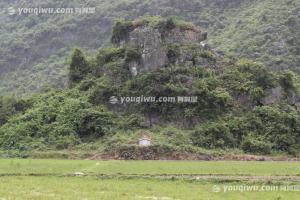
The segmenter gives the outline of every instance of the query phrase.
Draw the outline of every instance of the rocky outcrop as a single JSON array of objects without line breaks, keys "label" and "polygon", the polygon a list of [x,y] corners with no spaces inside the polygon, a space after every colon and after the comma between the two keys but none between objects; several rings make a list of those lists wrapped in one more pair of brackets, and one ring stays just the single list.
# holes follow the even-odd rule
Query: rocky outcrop
[{"label": "rocky outcrop", "polygon": [[263,105],[270,105],[279,104],[281,101],[286,100],[289,105],[294,106],[300,113],[300,98],[295,91],[291,90],[285,90],[282,86],[278,86],[274,88],[268,90],[264,98],[261,99],[260,102]]},{"label": "rocky outcrop", "polygon": [[[120,46],[125,45],[137,50],[140,55],[140,59],[130,60],[129,67],[133,75],[146,71],[152,70],[166,66],[170,64],[186,64],[186,62],[190,62],[192,64],[208,64],[208,57],[201,58],[201,52],[205,49],[201,43],[203,41],[207,39],[207,33],[202,31],[199,27],[178,25],[174,22],[170,22],[166,20],[162,20],[155,25],[147,23],[127,25],[127,32],[122,35],[114,37],[114,43]],[[195,56],[195,48],[197,52],[200,56]],[[174,49],[175,46],[179,48]],[[192,53],[188,50],[194,51]],[[194,47],[189,49],[190,46]]]},{"label": "rocky outcrop", "polygon": [[159,68],[165,66],[167,62],[167,56],[166,51],[163,46],[162,43],[162,38],[160,33],[158,29],[155,29],[149,26],[143,26],[135,29],[131,32],[130,31],[128,42],[127,44],[131,47],[137,49],[138,51],[141,55],[141,59],[139,60],[134,60],[129,63],[129,64],[131,71],[135,68],[136,69],[138,73],[142,71],[147,71],[147,70]]},{"label": "rocky outcrop", "polygon": [[280,86],[278,86],[278,87],[270,89],[267,93],[266,95],[261,101],[262,104],[265,105],[278,104],[283,98],[284,100],[284,89]]}]

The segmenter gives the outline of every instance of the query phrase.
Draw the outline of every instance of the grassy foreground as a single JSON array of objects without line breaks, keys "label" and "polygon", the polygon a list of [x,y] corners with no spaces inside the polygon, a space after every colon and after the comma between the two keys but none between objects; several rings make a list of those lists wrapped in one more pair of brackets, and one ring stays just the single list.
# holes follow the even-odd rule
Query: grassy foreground
[{"label": "grassy foreground", "polygon": [[[162,200],[174,200],[241,199],[271,199],[275,200],[288,199],[299,199],[300,193],[300,163],[296,162],[241,162],[233,161],[211,162],[163,161],[106,161],[76,160],[62,160],[0,159],[0,200],[21,199],[81,199],[128,200],[139,199]],[[276,179],[283,176],[289,178],[282,180]],[[251,179],[251,177],[263,177],[263,179]],[[243,177],[240,179],[235,179],[235,177]],[[213,177],[207,179],[202,177]]]},{"label": "grassy foreground", "polygon": [[31,174],[72,174],[76,172],[81,172],[89,174],[217,174],[250,175],[263,175],[267,176],[272,175],[300,175],[300,162],[252,162],[230,161],[211,161],[207,162],[185,161],[105,161],[83,160],[54,160],[32,159],[0,159],[0,174],[20,174],[24,175]]},{"label": "grassy foreground", "polygon": [[[289,199],[299,199],[299,192],[213,192],[213,188],[216,183],[207,182],[165,181],[158,180],[136,179],[123,180],[121,179],[105,179],[103,180],[90,177],[81,178],[83,177],[31,177],[33,176],[26,177],[22,176],[20,177],[2,177],[0,184],[0,198],[5,199],[76,199],[119,200],[130,200],[139,199],[162,200],[202,200],[214,199],[218,200],[229,199],[246,199]],[[242,183],[230,183],[230,185],[238,185]],[[217,184],[218,186],[225,184]]]}]

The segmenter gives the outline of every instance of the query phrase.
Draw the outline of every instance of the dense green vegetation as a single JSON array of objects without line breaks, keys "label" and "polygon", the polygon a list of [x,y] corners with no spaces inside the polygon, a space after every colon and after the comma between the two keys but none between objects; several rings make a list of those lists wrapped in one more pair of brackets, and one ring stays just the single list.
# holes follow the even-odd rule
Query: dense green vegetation
[{"label": "dense green vegetation", "polygon": [[[75,49],[70,60],[69,88],[64,90],[49,90],[41,94],[18,100],[12,97],[4,97],[0,99],[0,146],[2,151],[18,151],[15,155],[26,156],[26,152],[37,150],[76,149],[92,150],[100,153],[117,154],[117,158],[128,159],[158,159],[159,155],[170,156],[172,152],[196,154],[223,154],[234,149],[240,153],[271,154],[285,153],[298,156],[300,148],[300,117],[297,105],[297,99],[299,88],[299,76],[289,70],[283,73],[270,71],[262,64],[244,59],[235,59],[217,56],[214,51],[192,45],[178,45],[165,47],[178,52],[183,51],[194,59],[206,59],[208,64],[204,66],[195,62],[188,64],[181,64],[169,63],[166,67],[133,76],[129,69],[129,62],[139,60],[141,56],[139,51],[126,45],[116,46],[108,46],[99,50],[98,54],[93,57],[87,58],[80,49]],[[116,104],[111,104],[109,100],[112,96],[121,97],[167,97],[194,96],[198,97],[196,102],[171,103],[167,102],[151,102]],[[140,148],[135,145],[136,141],[145,132],[154,139],[154,146],[147,148]],[[163,22],[156,17],[138,20],[130,23],[142,22],[157,26],[157,22]],[[275,88],[281,88],[279,92],[280,100],[269,93]],[[115,26],[122,27],[130,22],[119,22]],[[275,99],[274,103],[265,103],[265,98]]]},{"label": "dense green vegetation", "polygon": [[[265,63],[267,67],[275,70],[288,68],[299,72],[299,12],[300,5],[298,0],[235,0],[192,0],[188,1],[174,0],[143,0],[125,0],[103,1],[89,0],[85,1],[85,7],[96,7],[96,12],[92,14],[61,14],[41,15],[29,14],[9,16],[5,8],[12,7],[55,7],[82,7],[81,2],[76,0],[68,1],[39,0],[32,2],[20,1],[6,1],[0,2],[0,7],[4,9],[0,12],[1,18],[0,25],[1,29],[0,38],[0,94],[9,94],[25,95],[33,92],[46,90],[50,87],[57,87],[62,88],[67,86],[68,74],[68,61],[69,53],[74,46],[80,47],[92,52],[104,45],[110,38],[113,21],[117,18],[123,18],[131,20],[144,15],[176,16],[204,27],[208,32],[208,42],[212,47],[238,58],[244,57],[253,59]],[[190,27],[185,23],[178,23],[184,27]]]},{"label": "dense green vegetation", "polygon": [[91,72],[91,68],[85,57],[82,52],[78,49],[74,49],[73,53],[72,53],[70,66],[69,79],[70,85],[72,85],[80,82],[87,74]]}]

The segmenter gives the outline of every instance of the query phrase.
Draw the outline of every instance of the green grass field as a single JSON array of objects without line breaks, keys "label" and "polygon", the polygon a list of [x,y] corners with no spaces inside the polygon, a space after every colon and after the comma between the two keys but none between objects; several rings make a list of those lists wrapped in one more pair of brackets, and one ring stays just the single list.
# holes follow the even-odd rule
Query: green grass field
[{"label": "green grass field", "polygon": [[148,199],[153,200],[179,200],[250,199],[273,199],[271,200],[293,199],[297,200],[300,196],[300,163],[296,162],[241,162],[233,161],[211,162],[165,161],[102,161],[80,160],[44,160],[22,159],[0,159],[0,200],[23,199],[78,199],[85,200],[89,199],[120,200]]}]

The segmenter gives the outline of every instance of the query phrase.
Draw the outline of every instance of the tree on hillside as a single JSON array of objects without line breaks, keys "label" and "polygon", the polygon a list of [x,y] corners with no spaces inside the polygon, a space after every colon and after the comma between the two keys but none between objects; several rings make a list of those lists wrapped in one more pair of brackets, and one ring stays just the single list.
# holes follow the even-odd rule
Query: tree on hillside
[{"label": "tree on hillside", "polygon": [[69,77],[69,81],[70,85],[72,85],[79,82],[90,72],[90,68],[89,64],[84,55],[82,51],[76,48],[73,52],[71,58],[70,68]]}]

